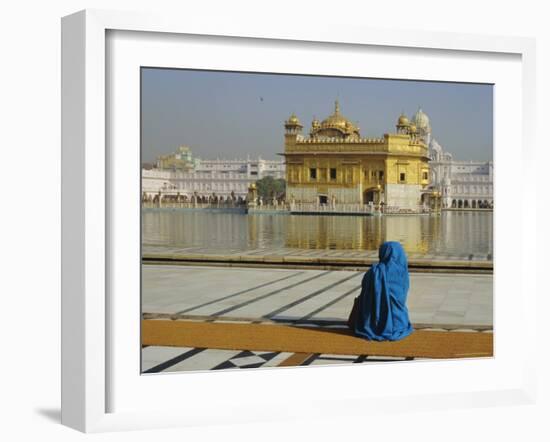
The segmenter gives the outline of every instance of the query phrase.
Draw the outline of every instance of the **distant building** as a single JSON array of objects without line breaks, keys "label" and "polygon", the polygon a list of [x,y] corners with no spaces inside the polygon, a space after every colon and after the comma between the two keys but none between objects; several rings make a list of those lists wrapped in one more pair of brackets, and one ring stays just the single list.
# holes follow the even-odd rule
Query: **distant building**
[{"label": "distant building", "polygon": [[411,119],[418,128],[420,134],[424,137],[429,146],[430,168],[430,188],[442,193],[442,204],[444,208],[493,208],[493,161],[460,161],[454,160],[449,152],[445,152],[443,148],[433,136],[429,118],[420,108]]},{"label": "distant building", "polygon": [[334,112],[321,122],[313,119],[309,136],[302,135],[302,126],[296,115],[292,114],[285,123],[285,145],[284,154],[287,166],[286,173],[287,182],[286,199],[291,202],[318,205],[332,205],[336,208],[339,204],[360,206],[384,204],[388,208],[417,211],[421,207],[423,193],[429,184],[428,146],[414,124],[410,123],[406,115],[401,115],[398,119],[395,133],[385,134],[379,138],[366,138],[361,135],[357,126],[341,114],[338,101],[336,101]]},{"label": "distant building", "polygon": [[258,180],[268,176],[275,178],[284,178],[285,174],[284,160],[266,160],[259,157],[255,159],[203,159],[193,157],[191,149],[183,145],[173,154],[160,156],[157,160],[157,167],[150,170],[142,169],[142,191],[145,197],[154,197],[160,192],[164,195],[179,195],[183,198],[190,200],[193,195],[208,198],[215,196],[219,199],[237,198],[245,199],[250,185]]},{"label": "distant building", "polygon": [[171,182],[172,178],[175,173],[173,170],[166,170],[154,168],[150,169],[146,169],[142,168],[142,195],[147,196],[153,196],[162,191],[162,192],[175,189],[177,187]]},{"label": "distant building", "polygon": [[174,170],[187,171],[195,169],[200,164],[200,159],[196,158],[193,158],[191,149],[187,146],[180,146],[177,151],[171,154],[158,156],[156,164],[156,168],[162,170]]}]

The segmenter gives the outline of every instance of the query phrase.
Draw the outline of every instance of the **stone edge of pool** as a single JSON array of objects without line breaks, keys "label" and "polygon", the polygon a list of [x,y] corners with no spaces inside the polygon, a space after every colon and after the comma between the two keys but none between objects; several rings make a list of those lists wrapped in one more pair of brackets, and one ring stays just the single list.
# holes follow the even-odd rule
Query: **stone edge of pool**
[{"label": "stone edge of pool", "polygon": [[[143,264],[175,264],[222,265],[232,266],[241,265],[294,267],[301,266],[311,268],[327,266],[337,268],[360,268],[369,267],[378,260],[373,258],[306,256],[255,255],[249,255],[233,254],[229,255],[221,254],[191,254],[169,253],[142,253],[142,260]],[[493,260],[468,260],[432,259],[409,259],[409,266],[410,270],[447,270],[451,271],[468,270],[476,270],[488,272],[493,272]]]}]

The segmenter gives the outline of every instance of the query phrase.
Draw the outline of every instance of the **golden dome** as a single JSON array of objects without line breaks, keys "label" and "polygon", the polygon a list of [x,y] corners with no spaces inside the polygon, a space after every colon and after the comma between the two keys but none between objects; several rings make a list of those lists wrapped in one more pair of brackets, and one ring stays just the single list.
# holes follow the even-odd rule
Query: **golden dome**
[{"label": "golden dome", "polygon": [[410,122],[408,118],[402,113],[399,117],[397,122],[397,126],[409,126],[410,124]]},{"label": "golden dome", "polygon": [[411,133],[417,133],[417,129],[418,130],[416,125],[414,124],[410,124],[409,128]]},{"label": "golden dome", "polygon": [[317,121],[318,126],[314,126],[316,119],[312,125],[316,130],[316,134],[320,135],[324,135],[331,132],[335,130],[341,133],[342,135],[347,136],[355,134],[359,137],[359,128],[352,122],[345,117],[340,113],[339,103],[336,99],[334,113],[322,121],[320,124]]},{"label": "golden dome", "polygon": [[287,132],[285,133],[290,134],[296,134],[300,133],[303,127],[298,118],[293,112],[288,119],[289,120],[285,120],[284,125]]},{"label": "golden dome", "polygon": [[287,119],[286,124],[291,125],[301,125],[301,124],[297,116],[293,113],[292,113],[288,120]]},{"label": "golden dome", "polygon": [[328,117],[321,123],[321,127],[332,128],[340,128],[345,129],[348,124],[352,124],[344,116],[340,114],[339,104],[338,99],[335,103],[335,110],[333,114]]}]

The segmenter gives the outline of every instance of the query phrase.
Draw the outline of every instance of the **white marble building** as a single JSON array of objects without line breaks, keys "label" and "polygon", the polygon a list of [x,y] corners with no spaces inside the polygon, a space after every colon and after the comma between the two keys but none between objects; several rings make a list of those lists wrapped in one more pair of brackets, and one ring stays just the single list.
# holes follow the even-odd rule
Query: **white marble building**
[{"label": "white marble building", "polygon": [[412,118],[420,133],[424,138],[429,147],[430,165],[430,190],[441,191],[443,208],[493,208],[493,161],[479,162],[454,160],[450,152],[445,152],[443,148],[433,136],[429,118],[420,108]]},{"label": "white marble building", "polygon": [[255,159],[206,159],[194,158],[189,167],[165,168],[142,169],[142,194],[152,198],[160,192],[164,195],[180,195],[189,199],[194,195],[207,198],[215,194],[218,198],[221,197],[225,200],[233,194],[234,198],[245,198],[248,192],[249,185],[264,177],[271,176],[276,179],[285,177],[285,171],[284,160],[266,160],[259,157]]},{"label": "white marble building", "polygon": [[147,195],[156,195],[160,191],[165,191],[175,189],[175,185],[171,181],[173,175],[173,171],[154,168],[152,169],[142,169],[141,179],[142,185],[142,193],[145,193]]}]

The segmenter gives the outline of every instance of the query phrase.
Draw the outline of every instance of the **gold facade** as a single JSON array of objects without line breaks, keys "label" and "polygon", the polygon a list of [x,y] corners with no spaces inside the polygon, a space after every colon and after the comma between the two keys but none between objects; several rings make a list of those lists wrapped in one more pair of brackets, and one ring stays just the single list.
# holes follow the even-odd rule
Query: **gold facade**
[{"label": "gold facade", "polygon": [[305,137],[301,134],[302,126],[296,116],[292,115],[285,123],[285,149],[287,188],[287,199],[299,203],[345,203],[364,204],[369,202],[400,206],[420,204],[420,191],[429,184],[428,150],[424,141],[419,135],[414,125],[409,123],[403,115],[398,120],[396,133],[386,134],[380,138],[361,138],[358,127],[341,115],[337,101],[334,113],[322,122],[313,120],[309,136]]}]

